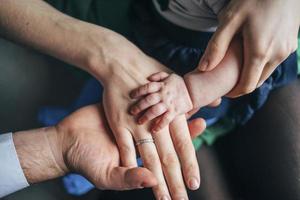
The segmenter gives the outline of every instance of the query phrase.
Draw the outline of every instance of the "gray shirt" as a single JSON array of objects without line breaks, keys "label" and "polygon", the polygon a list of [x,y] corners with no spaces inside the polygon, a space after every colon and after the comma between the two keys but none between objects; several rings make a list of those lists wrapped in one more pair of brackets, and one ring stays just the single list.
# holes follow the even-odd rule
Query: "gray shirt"
[{"label": "gray shirt", "polygon": [[169,0],[168,6],[166,10],[162,10],[157,0],[152,0],[155,7],[158,12],[162,17],[176,25],[189,29],[197,31],[202,31],[211,32],[215,31],[218,25],[218,21],[217,16],[223,7],[227,4],[228,0]]}]

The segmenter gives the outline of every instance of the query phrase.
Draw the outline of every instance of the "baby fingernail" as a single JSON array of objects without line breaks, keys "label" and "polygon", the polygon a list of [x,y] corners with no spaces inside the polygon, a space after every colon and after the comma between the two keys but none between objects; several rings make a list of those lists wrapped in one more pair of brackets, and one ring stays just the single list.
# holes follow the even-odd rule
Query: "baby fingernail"
[{"label": "baby fingernail", "polygon": [[189,185],[190,189],[195,190],[197,190],[198,189],[200,184],[199,185],[199,181],[195,178],[191,178],[189,182]]}]

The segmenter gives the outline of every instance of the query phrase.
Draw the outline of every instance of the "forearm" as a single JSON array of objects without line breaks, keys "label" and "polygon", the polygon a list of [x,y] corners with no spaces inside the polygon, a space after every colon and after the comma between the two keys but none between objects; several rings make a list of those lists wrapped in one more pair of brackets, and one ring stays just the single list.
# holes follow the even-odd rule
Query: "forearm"
[{"label": "forearm", "polygon": [[[14,0],[0,0],[0,35],[15,42],[23,44],[47,54],[51,55],[59,59],[76,66],[96,76],[100,79],[102,74],[106,74],[107,66],[106,62],[108,53],[106,48],[111,41],[115,38],[110,35],[116,35],[116,34],[102,27],[87,23],[73,18],[58,11],[43,1],[39,0],[28,0],[24,1]],[[97,73],[93,71],[92,67],[96,65],[100,65],[97,69]]]},{"label": "forearm", "polygon": [[60,141],[55,127],[50,127],[48,128],[43,128],[34,130],[18,132],[13,134],[13,139],[17,154],[22,168],[26,178],[29,183],[36,183],[59,177],[68,172],[67,168],[64,163]]},{"label": "forearm", "polygon": [[205,72],[201,72],[197,69],[190,73],[185,76],[185,81],[191,97],[193,104],[194,108],[202,107],[207,105],[219,98],[227,94],[234,88],[238,81],[241,69],[242,63],[242,50],[241,43],[235,39],[230,46],[224,58],[216,68],[211,71]]}]

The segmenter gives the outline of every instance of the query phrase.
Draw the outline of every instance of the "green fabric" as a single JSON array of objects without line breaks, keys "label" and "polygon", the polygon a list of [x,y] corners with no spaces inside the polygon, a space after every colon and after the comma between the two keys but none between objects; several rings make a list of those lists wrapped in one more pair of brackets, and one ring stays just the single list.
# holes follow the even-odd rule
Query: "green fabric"
[{"label": "green fabric", "polygon": [[224,117],[224,118],[220,120],[215,124],[209,127],[207,127],[205,131],[199,136],[195,139],[194,138],[193,142],[195,149],[199,149],[203,144],[210,145],[212,145],[216,140],[218,138],[234,130],[236,126],[235,122],[231,119],[227,117]]},{"label": "green fabric", "polygon": [[299,32],[298,39],[298,47],[297,51],[298,61],[298,75],[300,75],[300,34]]}]

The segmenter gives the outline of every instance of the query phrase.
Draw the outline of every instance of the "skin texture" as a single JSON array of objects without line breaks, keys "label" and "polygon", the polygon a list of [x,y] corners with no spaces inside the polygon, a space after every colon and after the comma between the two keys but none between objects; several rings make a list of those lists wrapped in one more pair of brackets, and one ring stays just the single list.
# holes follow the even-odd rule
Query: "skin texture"
[{"label": "skin texture", "polygon": [[243,54],[244,59],[242,72],[238,83],[235,88],[228,96],[235,97],[250,93],[255,89],[263,84],[264,81],[269,77],[279,64],[283,61],[293,52],[297,49],[297,39],[300,22],[300,1],[296,0],[258,0],[246,1],[232,0],[222,11],[219,16],[219,27],[211,39],[203,57],[200,62],[198,67],[200,71],[209,71],[215,68],[222,60],[228,50],[229,45],[235,35],[241,35],[243,42],[244,49]]},{"label": "skin texture", "polygon": [[[13,133],[13,138],[17,153],[23,170],[28,182],[32,184],[62,176],[71,171],[77,172],[82,174],[86,177],[97,187],[103,189],[124,190],[151,187],[157,185],[157,181],[154,175],[147,168],[131,167],[122,167],[120,163],[120,155],[112,133],[109,128],[101,104],[85,106],[73,113],[60,122],[57,126]],[[202,120],[198,119],[190,122],[189,127],[193,137],[198,136],[205,128]]]},{"label": "skin texture", "polygon": [[[182,198],[187,199],[187,195],[184,182],[192,189],[198,189],[200,182],[200,176],[194,148],[190,136],[185,115],[181,115],[176,118],[170,126],[162,130],[153,136],[149,133],[150,123],[138,125],[135,120],[128,112],[128,106],[136,102],[129,97],[130,90],[148,82],[148,80],[140,75],[140,70],[133,70],[129,72],[117,70],[115,76],[119,77],[111,81],[104,87],[103,102],[105,111],[110,127],[115,135],[116,141],[120,150],[122,165],[132,167],[137,165],[135,157],[135,148],[134,141],[147,138],[154,138],[156,144],[150,143],[138,146],[138,151],[141,156],[146,168],[150,169],[155,175],[159,184],[152,188],[157,199],[166,198],[178,199]],[[151,58],[146,59],[142,59],[142,66],[149,66],[156,67],[156,70],[146,67],[147,78],[151,74],[159,71],[161,65]]]},{"label": "skin texture", "polygon": [[[137,125],[135,121],[128,113],[128,106],[135,102],[129,96],[130,91],[148,82],[147,77],[160,71],[171,72],[166,68],[147,56],[125,38],[116,33],[105,28],[78,20],[63,14],[53,8],[43,1],[37,0],[20,1],[16,0],[4,1],[0,0],[0,35],[8,39],[23,44],[71,64],[88,72],[99,80],[104,88],[104,96],[103,103],[107,120],[117,142],[123,167],[136,167],[134,141],[152,137],[149,133],[149,124]],[[198,189],[200,182],[200,174],[185,115],[181,115],[175,118],[169,127],[159,132],[155,137],[155,145],[151,144],[140,145],[138,150],[147,168],[154,173],[158,185],[153,188],[156,198],[160,199],[164,196],[169,199],[172,193],[172,199],[187,198],[185,184],[191,189]],[[84,174],[91,179],[92,174]]]},{"label": "skin texture", "polygon": [[[174,74],[170,74],[163,72],[153,74],[148,79],[150,82],[136,89],[131,92],[131,97],[140,100],[130,108],[131,114],[139,118],[137,122],[144,123],[153,120],[152,132],[156,132],[159,131],[166,127],[176,116],[187,113],[191,115],[196,112],[202,107],[206,106],[215,100],[229,93],[235,86],[238,80],[242,64],[242,55],[241,38],[235,38],[230,45],[226,55],[216,68],[208,72],[201,72],[197,69],[185,75],[184,79]],[[140,113],[144,113],[141,116]]]},{"label": "skin texture", "polygon": [[[155,119],[153,126],[154,127],[151,131],[155,133],[162,129],[172,121],[176,116],[184,114],[191,110],[193,106],[183,79],[179,76],[175,74],[169,74],[165,72],[160,72],[150,76],[148,79],[151,82],[131,92],[131,97],[136,99],[148,95],[143,98],[136,104],[132,106],[130,110],[131,114],[136,115],[140,114],[142,111],[146,110],[146,112],[141,115],[138,120],[138,124],[142,124],[148,121]],[[162,116],[158,118],[158,116]]]}]

